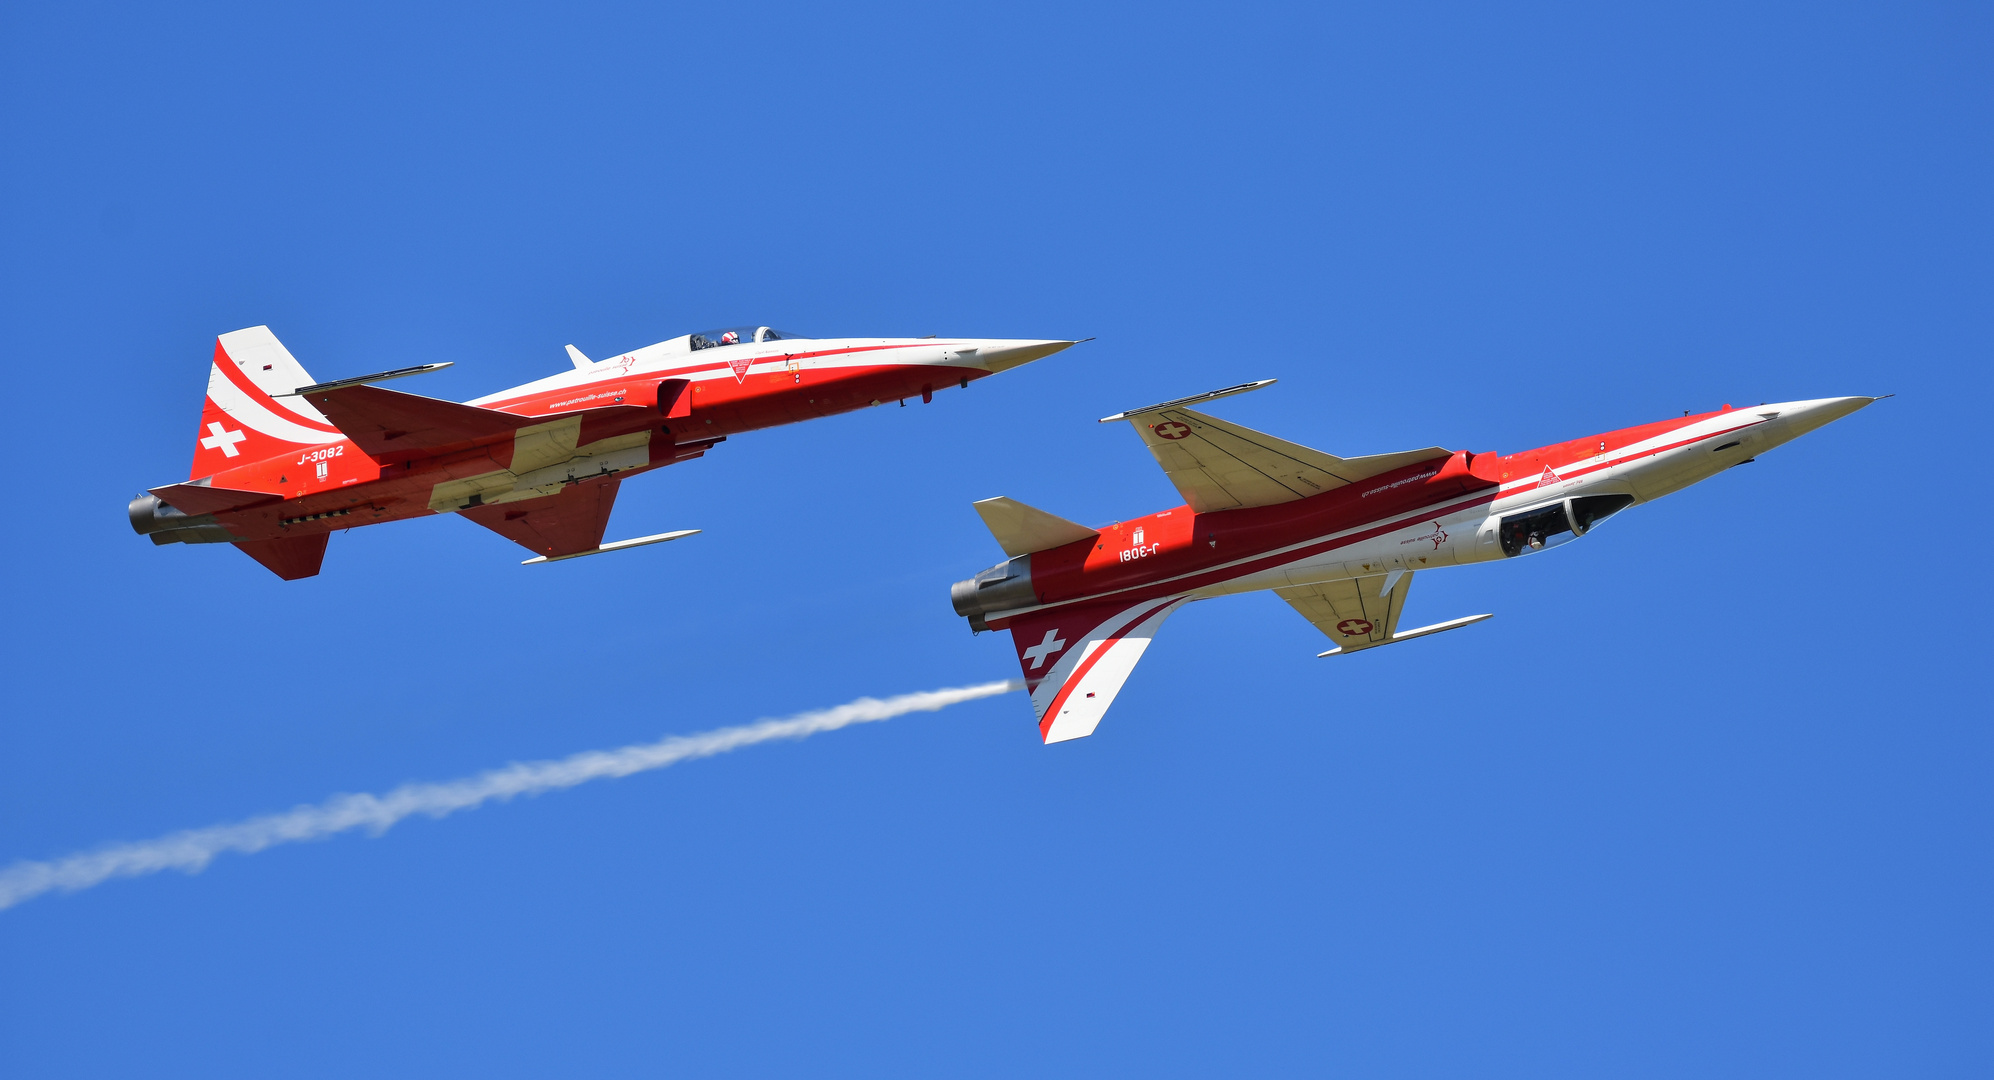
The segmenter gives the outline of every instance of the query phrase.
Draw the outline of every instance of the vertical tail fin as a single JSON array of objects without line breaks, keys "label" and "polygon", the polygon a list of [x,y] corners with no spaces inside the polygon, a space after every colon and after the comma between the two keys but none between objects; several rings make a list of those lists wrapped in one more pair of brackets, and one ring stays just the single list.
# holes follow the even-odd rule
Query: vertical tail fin
[{"label": "vertical tail fin", "polygon": [[314,380],[265,325],[220,335],[211,365],[206,399],[196,440],[190,479],[212,476],[224,470],[302,447],[337,441],[345,436],[302,398],[285,396]]},{"label": "vertical tail fin", "polygon": [[1013,619],[1009,627],[1045,743],[1060,742],[1091,735],[1165,619],[1188,600],[1180,595],[1130,603],[1095,604],[1024,615]]}]

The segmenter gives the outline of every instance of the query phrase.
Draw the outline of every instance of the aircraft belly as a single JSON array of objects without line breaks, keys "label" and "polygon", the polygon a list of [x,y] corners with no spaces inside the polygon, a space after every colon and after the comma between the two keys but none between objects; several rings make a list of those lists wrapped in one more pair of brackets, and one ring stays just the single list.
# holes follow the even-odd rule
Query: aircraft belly
[{"label": "aircraft belly", "polygon": [[[575,456],[564,462],[517,475],[514,486],[520,489],[557,489],[565,484],[640,467],[651,464],[647,432],[645,444]],[[552,490],[539,490],[538,494],[551,494]]]},{"label": "aircraft belly", "polygon": [[[430,489],[428,509],[441,513],[556,494],[570,484],[651,467],[651,433],[649,429],[600,440],[575,451],[571,442],[580,425],[548,425],[523,447],[516,441],[513,462],[528,461],[536,466],[528,469],[489,469],[466,475],[458,474]],[[548,463],[545,459],[560,448],[563,438],[569,440],[566,455]],[[486,465],[496,464],[486,457],[473,460]]]},{"label": "aircraft belly", "polygon": [[547,423],[519,429],[513,439],[509,470],[517,474],[566,461],[577,453],[581,422],[580,416],[571,416]]}]

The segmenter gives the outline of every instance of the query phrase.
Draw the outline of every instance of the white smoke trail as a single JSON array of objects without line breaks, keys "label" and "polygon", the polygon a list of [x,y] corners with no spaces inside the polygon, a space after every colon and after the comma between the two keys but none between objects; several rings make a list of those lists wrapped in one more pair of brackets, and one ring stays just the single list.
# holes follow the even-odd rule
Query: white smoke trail
[{"label": "white smoke trail", "polygon": [[438,818],[492,801],[572,787],[597,779],[622,777],[773,740],[798,739],[852,725],[885,720],[912,712],[935,711],[954,704],[1023,689],[1022,681],[1008,680],[966,687],[907,694],[884,699],[864,698],[832,708],[606,751],[582,752],[561,760],[518,763],[451,782],[407,784],[382,795],[345,793],[320,803],[234,823],[178,832],[147,841],[116,845],[47,862],[20,861],[0,872],[0,911],[56,889],[70,893],[114,879],[171,870],[196,873],[224,852],[253,853],[281,844],[317,839],[364,827],[376,837],[414,813]]}]

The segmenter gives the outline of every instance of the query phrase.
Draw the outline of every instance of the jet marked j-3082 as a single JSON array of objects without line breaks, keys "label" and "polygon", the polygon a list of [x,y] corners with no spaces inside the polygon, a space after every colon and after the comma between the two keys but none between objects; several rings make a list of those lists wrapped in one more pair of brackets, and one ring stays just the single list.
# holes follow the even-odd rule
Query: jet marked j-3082
[{"label": "jet marked j-3082", "polygon": [[288,581],[318,574],[331,530],[439,513],[456,513],[528,548],[543,562],[687,536],[693,529],[606,544],[601,541],[620,482],[631,475],[700,456],[729,435],[919,396],[929,402],[935,393],[1037,360],[1075,343],[1061,340],[886,338],[811,339],[758,326],[689,334],[596,363],[568,345],[573,370],[462,404],[384,389],[371,384],[449,366],[432,364],[317,384],[266,326],[222,334],[217,340],[188,482],[155,487],[129,504],[131,526],[156,544],[230,542]]}]

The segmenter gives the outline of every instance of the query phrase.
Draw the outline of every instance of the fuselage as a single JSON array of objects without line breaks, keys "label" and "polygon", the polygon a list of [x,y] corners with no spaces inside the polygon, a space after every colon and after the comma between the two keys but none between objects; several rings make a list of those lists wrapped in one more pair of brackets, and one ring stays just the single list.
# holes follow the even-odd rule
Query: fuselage
[{"label": "fuselage", "polygon": [[479,445],[443,454],[370,456],[308,403],[288,394],[282,403],[254,383],[253,371],[218,347],[204,427],[191,478],[195,484],[280,497],[276,501],[200,517],[198,527],[188,528],[189,518],[134,503],[133,526],[162,542],[295,538],[372,523],[541,498],[578,483],[625,477],[697,456],[726,437],[744,432],[934,394],[1043,357],[1072,343],[1066,341],[977,339],[801,338],[750,327],[738,342],[690,334],[570,370],[465,404],[544,421]]},{"label": "fuselage", "polygon": [[1202,513],[1180,506],[1102,528],[1097,537],[1019,557],[979,574],[983,611],[969,614],[974,628],[1004,629],[1019,617],[1068,606],[1136,602],[1173,596],[1191,599],[1503,559],[1541,550],[1575,538],[1618,510],[1680,490],[1867,405],[1873,398],[1848,397],[1731,408],[1586,437],[1511,455],[1456,453],[1291,502]]}]

